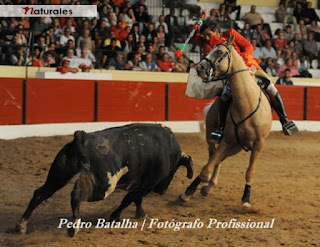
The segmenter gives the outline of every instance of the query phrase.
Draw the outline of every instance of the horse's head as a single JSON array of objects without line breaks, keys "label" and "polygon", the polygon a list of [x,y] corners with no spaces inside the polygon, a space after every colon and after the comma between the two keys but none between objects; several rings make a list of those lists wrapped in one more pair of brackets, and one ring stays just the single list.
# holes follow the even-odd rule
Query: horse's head
[{"label": "horse's head", "polygon": [[234,40],[234,36],[232,35],[228,41],[224,43],[218,45],[214,47],[210,53],[201,61],[199,63],[196,67],[196,69],[198,76],[202,78],[205,82],[208,82],[219,78],[222,77],[227,74],[230,68],[231,62],[231,60],[232,44]]}]

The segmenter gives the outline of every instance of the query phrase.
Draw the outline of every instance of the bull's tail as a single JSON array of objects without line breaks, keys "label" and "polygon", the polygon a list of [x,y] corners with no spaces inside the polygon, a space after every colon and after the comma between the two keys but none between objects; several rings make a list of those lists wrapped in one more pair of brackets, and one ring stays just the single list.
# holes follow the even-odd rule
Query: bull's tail
[{"label": "bull's tail", "polygon": [[85,154],[85,140],[84,135],[87,133],[83,131],[77,131],[74,133],[75,155],[77,158],[79,165],[86,170],[90,170],[90,163],[86,155]]},{"label": "bull's tail", "polygon": [[193,173],[194,169],[193,166],[193,162],[191,156],[187,155],[184,152],[183,154],[182,152],[181,157],[178,163],[178,166],[185,166],[187,169],[187,175],[188,179],[191,179],[193,177]]}]

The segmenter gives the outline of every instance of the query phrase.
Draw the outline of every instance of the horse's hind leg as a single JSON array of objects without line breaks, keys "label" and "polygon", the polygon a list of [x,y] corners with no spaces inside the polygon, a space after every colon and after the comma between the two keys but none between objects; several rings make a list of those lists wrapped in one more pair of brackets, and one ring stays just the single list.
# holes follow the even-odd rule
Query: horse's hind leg
[{"label": "horse's hind leg", "polygon": [[247,167],[246,176],[246,183],[243,196],[242,199],[243,206],[248,207],[250,207],[250,197],[251,187],[251,183],[253,179],[255,174],[255,170],[256,164],[261,154],[262,149],[264,144],[263,141],[260,141],[254,148],[251,153],[250,159],[250,163],[248,169]]}]

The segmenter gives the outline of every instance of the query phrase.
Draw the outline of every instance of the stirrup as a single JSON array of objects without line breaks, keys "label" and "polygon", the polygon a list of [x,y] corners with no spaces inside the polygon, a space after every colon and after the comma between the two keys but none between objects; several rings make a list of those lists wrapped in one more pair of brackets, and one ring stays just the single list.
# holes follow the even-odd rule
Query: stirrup
[{"label": "stirrup", "polygon": [[220,130],[212,132],[210,135],[210,137],[213,141],[215,143],[219,144],[221,141],[223,137],[223,132],[221,128]]},{"label": "stirrup", "polygon": [[293,121],[289,121],[283,125],[282,128],[285,135],[289,135],[290,136],[299,131],[297,127]]}]

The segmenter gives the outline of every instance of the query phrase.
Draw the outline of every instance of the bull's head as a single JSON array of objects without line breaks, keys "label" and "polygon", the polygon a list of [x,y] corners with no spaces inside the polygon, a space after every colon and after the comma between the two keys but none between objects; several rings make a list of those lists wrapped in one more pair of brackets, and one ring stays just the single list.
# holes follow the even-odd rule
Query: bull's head
[{"label": "bull's head", "polygon": [[[231,60],[232,44],[234,41],[234,35],[232,35],[229,40],[225,43],[220,44],[214,47],[210,53],[201,61],[199,63],[196,67],[196,69],[198,76],[202,78],[205,82],[209,82],[211,81],[218,80],[223,77],[227,74],[230,68]],[[224,59],[227,58],[229,59]]]}]

